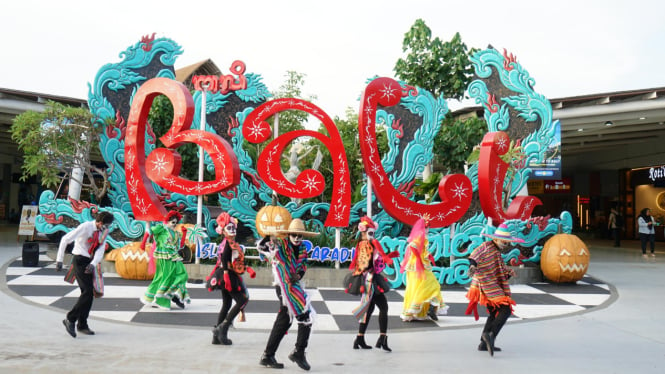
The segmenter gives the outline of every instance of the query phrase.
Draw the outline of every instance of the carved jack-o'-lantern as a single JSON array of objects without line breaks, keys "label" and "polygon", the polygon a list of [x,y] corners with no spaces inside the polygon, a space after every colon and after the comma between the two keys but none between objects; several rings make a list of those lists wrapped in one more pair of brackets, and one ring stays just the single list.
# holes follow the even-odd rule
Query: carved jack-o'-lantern
[{"label": "carved jack-o'-lantern", "polygon": [[584,242],[575,235],[567,234],[557,234],[550,238],[545,244],[541,253],[541,269],[545,277],[554,282],[560,283],[571,282],[575,282],[582,279],[588,268],[590,257],[590,252]]},{"label": "carved jack-o'-lantern", "polygon": [[261,236],[276,235],[277,230],[287,230],[292,218],[288,210],[280,206],[266,205],[257,212],[256,219],[256,223],[255,221],[257,231]]},{"label": "carved jack-o'-lantern", "polygon": [[118,275],[125,279],[146,280],[151,280],[154,276],[154,274],[148,274],[148,267],[149,257],[148,253],[140,248],[141,242],[131,242],[123,247],[113,250],[115,259],[115,267]]}]

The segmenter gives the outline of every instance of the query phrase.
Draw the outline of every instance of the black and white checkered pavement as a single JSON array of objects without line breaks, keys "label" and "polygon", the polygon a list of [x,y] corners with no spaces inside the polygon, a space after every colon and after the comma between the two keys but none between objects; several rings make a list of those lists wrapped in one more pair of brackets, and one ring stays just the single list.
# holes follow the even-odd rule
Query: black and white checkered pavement
[{"label": "black and white checkered pavement", "polygon": [[[139,300],[150,281],[125,280],[113,273],[104,273],[105,284],[104,297],[94,301],[91,316],[125,322],[164,325],[195,326],[214,326],[222,303],[220,291],[210,292],[202,284],[188,283],[188,288],[192,302],[183,310],[176,307],[169,311],[143,305]],[[544,317],[560,316],[583,311],[611,301],[611,288],[588,275],[575,285],[561,285],[546,283],[537,283],[511,286],[514,300],[518,303],[510,320],[526,320]],[[71,308],[80,294],[78,286],[64,282],[64,272],[56,272],[54,260],[41,253],[38,267],[23,267],[20,257],[7,265],[5,277],[9,290],[34,303],[59,308],[65,312]],[[442,287],[444,301],[449,307],[447,315],[439,316],[438,321],[403,322],[399,317],[402,307],[404,289],[391,290],[387,295],[389,306],[389,329],[440,328],[481,325],[486,315],[484,308],[479,308],[481,319],[476,322],[472,316],[464,315],[467,305],[466,290],[463,286],[446,286]],[[319,331],[352,331],[357,329],[358,324],[351,312],[359,303],[359,297],[345,294],[341,288],[309,288],[317,315],[314,328]],[[250,287],[250,300],[246,308],[246,322],[234,322],[235,329],[270,330],[279,307],[273,287]],[[369,329],[378,329],[378,311],[374,312]]]}]

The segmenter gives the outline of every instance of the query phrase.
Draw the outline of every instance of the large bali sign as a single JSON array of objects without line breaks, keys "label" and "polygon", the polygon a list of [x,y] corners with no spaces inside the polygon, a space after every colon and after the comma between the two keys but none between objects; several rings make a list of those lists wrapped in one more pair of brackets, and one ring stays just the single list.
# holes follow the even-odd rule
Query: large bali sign
[{"label": "large bali sign", "polygon": [[[480,145],[479,162],[471,163],[463,174],[449,174],[439,181],[434,204],[421,201],[415,190],[417,175],[433,161],[433,142],[449,110],[444,95],[435,96],[425,90],[386,77],[369,80],[360,100],[358,132],[362,164],[368,179],[350,181],[349,161],[336,126],[322,108],[299,99],[273,99],[260,74],[247,72],[244,62],[233,61],[227,74],[195,76],[183,85],[176,80],[174,63],[184,49],[171,39],[146,36],[120,54],[122,61],[102,65],[89,89],[88,105],[102,131],[99,148],[108,166],[110,205],[100,206],[86,202],[59,199],[48,189],[40,196],[36,229],[43,233],[68,232],[100,211],[111,212],[115,218],[113,232],[108,241],[116,249],[145,236],[145,221],[162,221],[167,210],[176,209],[191,221],[200,211],[203,230],[216,237],[213,206],[199,206],[198,196],[216,194],[219,207],[238,219],[241,243],[252,243],[262,235],[256,224],[258,211],[273,203],[274,192],[287,197],[277,202],[295,218],[302,218],[310,230],[322,233],[310,253],[311,259],[344,261],[350,253],[343,248],[326,247],[339,232],[352,235],[359,218],[369,213],[379,226],[375,234],[385,249],[403,254],[408,243],[404,234],[418,217],[430,216],[429,248],[438,264],[433,270],[441,283],[468,283],[468,250],[479,245],[498,222],[505,222],[512,233],[525,241],[503,253],[504,260],[512,265],[539,261],[543,242],[560,231],[572,232],[572,215],[563,211],[559,217],[529,217],[540,200],[523,194],[532,172],[528,165],[545,164],[557,139],[558,120],[553,119],[550,101],[534,90],[535,82],[513,55],[490,48],[471,55],[475,76],[466,92],[482,108],[488,132]],[[271,125],[282,111],[304,111],[322,123],[323,132],[304,130],[281,133]],[[196,144],[204,150],[205,181],[192,181],[181,177],[181,169],[193,166],[183,164],[178,152],[180,145]],[[173,106],[173,120],[169,129],[156,134],[146,120],[153,104],[166,98]],[[394,287],[403,284],[399,257],[385,271]],[[311,149],[324,149],[329,156],[322,174],[315,162],[320,157],[305,157]],[[379,128],[386,138],[386,151],[379,154],[376,136]],[[290,164],[287,172],[282,169],[285,160]],[[351,202],[352,191],[361,198]],[[331,196],[320,196],[327,190]]]},{"label": "large bali sign", "polygon": [[[187,195],[203,195],[220,192],[236,186],[240,177],[238,160],[228,142],[216,134],[190,129],[194,108],[192,96],[183,84],[166,78],[153,78],[141,86],[135,96],[131,107],[125,143],[126,162],[125,167],[127,190],[136,220],[161,221],[166,217],[167,210],[151,187],[153,182],[166,190]],[[320,195],[324,189],[324,177],[319,171],[308,169],[299,174],[295,183],[289,181],[282,170],[279,161],[284,150],[295,138],[309,136],[320,140],[332,154],[335,173],[332,202],[325,226],[348,227],[351,206],[349,172],[344,146],[336,127],[328,115],[312,103],[296,99],[279,99],[266,102],[255,109],[245,120],[243,131],[244,138],[251,143],[260,143],[269,139],[272,133],[266,118],[285,110],[302,110],[317,117],[326,127],[328,135],[308,130],[291,131],[273,139],[261,153],[258,162],[259,175],[267,185],[281,195],[294,198],[310,198]],[[430,227],[435,228],[448,226],[460,219],[466,212],[471,204],[473,188],[470,179],[462,174],[447,175],[440,181],[438,191],[442,203],[426,204],[415,202],[402,195],[390,182],[381,164],[375,133],[376,110],[379,105],[386,107],[397,105],[402,97],[410,94],[414,88],[403,89],[397,81],[389,78],[377,78],[368,85],[362,97],[359,119],[359,133],[364,168],[373,183],[375,193],[387,213],[396,220],[411,225],[420,217],[430,216]],[[536,197],[521,196],[514,199],[506,211],[503,207],[503,184],[509,164],[499,157],[507,152],[510,141],[506,133],[500,131],[487,134],[482,141],[478,168],[479,194],[483,212],[497,223],[512,219],[524,219],[530,216],[535,206],[541,203]],[[156,148],[146,158],[144,149],[147,118],[152,101],[158,95],[165,95],[171,100],[174,110],[174,118],[170,130],[159,139],[169,148]],[[193,143],[203,147],[213,161],[216,177],[213,181],[195,182],[180,177],[181,159],[175,148],[186,143]]]}]

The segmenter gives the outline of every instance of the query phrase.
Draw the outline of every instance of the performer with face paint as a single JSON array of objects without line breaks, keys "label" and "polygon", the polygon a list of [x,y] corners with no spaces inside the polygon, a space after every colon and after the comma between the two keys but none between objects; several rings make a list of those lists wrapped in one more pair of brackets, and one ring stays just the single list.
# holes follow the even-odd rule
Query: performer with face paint
[{"label": "performer with face paint", "polygon": [[[242,275],[246,270],[253,279],[256,275],[252,268],[245,265],[244,258],[244,251],[235,240],[238,220],[223,212],[216,218],[217,226],[216,231],[224,237],[223,242],[219,245],[217,255],[217,266],[223,270],[223,277],[219,286],[221,290],[223,301],[218,317],[217,324],[213,330],[213,335],[212,344],[232,345],[232,341],[228,337],[228,330],[236,316],[241,312],[248,302],[249,296],[246,286],[243,281]],[[232,301],[235,301],[235,305],[231,308]]]},{"label": "performer with face paint", "polygon": [[282,369],[284,365],[276,361],[275,354],[283,337],[284,337],[295,318],[298,324],[298,330],[295,350],[287,357],[304,370],[310,370],[310,366],[305,357],[305,349],[308,344],[313,316],[315,312],[311,305],[311,297],[306,293],[301,280],[306,271],[307,250],[302,240],[304,236],[314,236],[319,234],[305,230],[304,222],[300,219],[292,219],[287,230],[279,230],[275,235],[286,234],[288,238],[275,237],[262,239],[259,245],[259,250],[264,253],[269,253],[273,269],[274,280],[277,296],[280,301],[280,308],[274,324],[263,355],[259,364],[267,367]]},{"label": "performer with face paint", "polygon": [[388,304],[385,293],[389,291],[389,284],[381,274],[387,264],[391,263],[393,258],[399,256],[398,251],[387,254],[383,251],[381,244],[375,239],[375,233],[378,226],[371,218],[363,216],[358,225],[358,229],[361,234],[361,240],[356,244],[355,254],[350,267],[354,276],[362,274],[364,279],[364,286],[360,305],[352,312],[359,322],[358,334],[353,344],[353,349],[371,349],[372,347],[366,344],[364,337],[366,329],[376,305],[379,309],[379,324],[380,336],[375,346],[389,352],[392,351],[387,344],[388,310]]},{"label": "performer with face paint", "polygon": [[474,314],[476,320],[478,320],[477,304],[486,306],[489,314],[481,335],[481,340],[478,351],[488,351],[491,356],[502,349],[494,346],[494,342],[499,332],[512,313],[512,305],[517,305],[511,297],[511,292],[508,280],[514,275],[514,271],[507,266],[501,255],[501,250],[507,248],[512,242],[523,243],[522,239],[513,237],[505,224],[500,224],[493,234],[482,234],[492,239],[485,242],[474,250],[469,257],[469,274],[472,278],[471,285],[466,296],[470,303],[465,314]]},{"label": "performer with face paint", "polygon": [[181,256],[178,251],[185,246],[186,235],[187,229],[183,226],[180,233],[175,227],[183,217],[178,211],[170,211],[163,223],[152,226],[150,230],[156,244],[156,248],[153,255],[156,261],[156,270],[153,280],[140,300],[145,304],[162,309],[170,310],[172,302],[182,309],[191,302],[186,286],[188,275]]}]

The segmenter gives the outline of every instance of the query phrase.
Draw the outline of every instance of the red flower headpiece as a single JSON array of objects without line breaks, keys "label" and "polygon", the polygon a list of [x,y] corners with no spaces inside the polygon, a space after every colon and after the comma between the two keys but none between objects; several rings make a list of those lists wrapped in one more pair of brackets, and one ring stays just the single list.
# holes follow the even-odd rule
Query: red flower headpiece
[{"label": "red flower headpiece", "polygon": [[178,211],[172,210],[173,211],[169,211],[164,222],[168,222],[172,220],[173,218],[177,218],[178,222],[180,222],[182,218],[182,216]]}]

